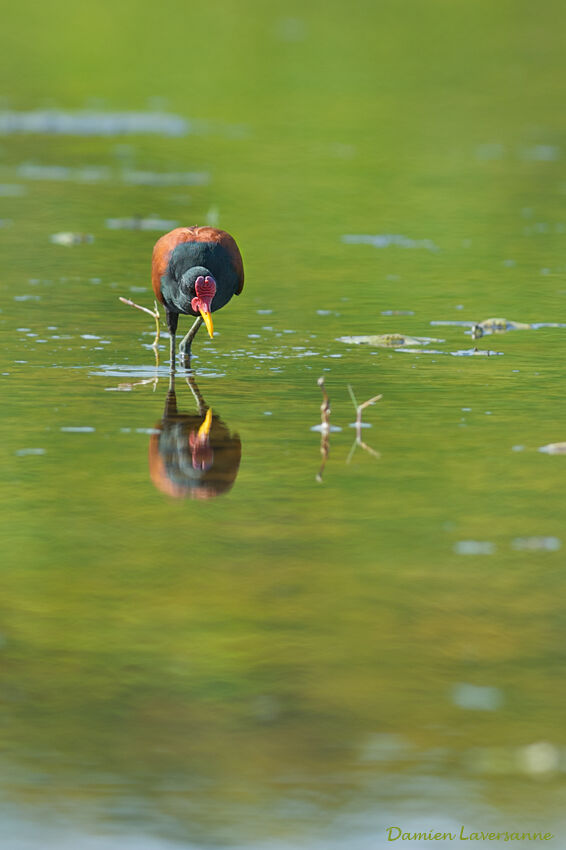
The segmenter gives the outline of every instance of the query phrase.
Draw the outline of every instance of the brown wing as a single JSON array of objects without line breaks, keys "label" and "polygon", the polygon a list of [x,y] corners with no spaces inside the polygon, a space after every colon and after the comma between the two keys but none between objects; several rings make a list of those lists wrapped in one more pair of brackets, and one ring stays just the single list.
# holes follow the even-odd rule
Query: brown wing
[{"label": "brown wing", "polygon": [[188,228],[194,233],[193,237],[194,241],[220,243],[229,255],[232,261],[238,277],[238,287],[236,291],[237,296],[241,293],[244,285],[244,273],[242,257],[235,241],[231,235],[225,231],[213,227],[205,226]]},{"label": "brown wing", "polygon": [[225,249],[231,258],[237,273],[238,281],[237,296],[241,293],[244,283],[244,274],[242,258],[236,243],[232,236],[226,232],[213,227],[205,226],[179,227],[162,236],[155,244],[152,257],[152,282],[153,290],[157,298],[162,302],[161,289],[161,278],[165,273],[172,252],[177,245],[186,242],[209,242],[220,243]]}]

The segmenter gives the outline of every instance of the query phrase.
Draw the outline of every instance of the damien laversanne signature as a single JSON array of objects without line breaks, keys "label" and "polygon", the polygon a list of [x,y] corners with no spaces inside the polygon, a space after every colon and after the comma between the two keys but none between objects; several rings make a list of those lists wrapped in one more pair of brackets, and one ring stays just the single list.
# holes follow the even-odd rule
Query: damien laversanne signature
[{"label": "damien laversanne signature", "polygon": [[488,831],[478,830],[470,831],[462,825],[459,832],[437,831],[433,829],[427,832],[413,832],[403,831],[401,827],[393,826],[386,829],[388,843],[399,840],[406,841],[426,840],[437,841],[457,840],[464,841],[468,840],[483,841],[549,841],[555,836],[549,832],[544,832],[494,831]]}]

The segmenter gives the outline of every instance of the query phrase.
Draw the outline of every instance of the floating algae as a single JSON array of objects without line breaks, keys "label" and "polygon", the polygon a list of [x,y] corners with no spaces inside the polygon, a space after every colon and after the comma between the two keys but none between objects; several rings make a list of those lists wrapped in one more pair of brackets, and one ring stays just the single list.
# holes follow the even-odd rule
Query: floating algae
[{"label": "floating algae", "polygon": [[512,330],[522,330],[531,329],[532,325],[520,322],[516,322],[502,318],[489,318],[472,326],[472,336],[479,337],[485,334],[498,333],[503,333]]},{"label": "floating algae", "polygon": [[483,350],[475,348],[455,351],[443,351],[435,349],[423,349],[402,347],[395,350],[406,353],[434,355],[446,355],[458,357],[483,356],[502,356],[504,352],[500,352],[491,350]]},{"label": "floating algae", "polygon": [[539,448],[538,451],[544,453],[552,455],[562,454],[566,454],[566,442],[559,442],[555,443],[552,443],[545,446]]},{"label": "floating algae", "polygon": [[503,356],[503,352],[501,352],[490,350],[483,350],[475,348],[460,350],[449,352],[451,356],[467,357],[470,356]]},{"label": "floating algae", "polygon": [[50,242],[54,244],[69,246],[77,244],[88,243],[94,242],[94,235],[87,233],[59,232],[50,235]]},{"label": "floating algae", "polygon": [[337,340],[348,344],[361,345],[366,344],[371,346],[397,348],[407,346],[418,346],[427,345],[430,343],[441,343],[445,340],[423,337],[413,337],[400,334],[383,334],[381,335],[370,335],[348,336],[337,338]]},{"label": "floating algae", "polygon": [[501,318],[489,318],[480,322],[460,321],[431,321],[430,324],[434,326],[456,326],[470,328],[469,332],[473,338],[479,338],[485,335],[500,333],[504,333],[515,330],[536,330],[542,328],[566,328],[566,324],[560,323],[548,323],[544,322],[536,323],[530,323],[518,322]]}]

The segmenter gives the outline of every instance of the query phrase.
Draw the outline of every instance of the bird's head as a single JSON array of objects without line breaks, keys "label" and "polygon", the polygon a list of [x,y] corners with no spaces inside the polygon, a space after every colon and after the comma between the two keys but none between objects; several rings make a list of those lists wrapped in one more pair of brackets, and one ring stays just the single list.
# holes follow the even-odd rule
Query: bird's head
[{"label": "bird's head", "polygon": [[217,289],[216,281],[207,268],[195,266],[184,273],[181,279],[180,286],[181,302],[179,306],[185,312],[189,312],[188,307],[196,314],[200,314],[203,319],[210,337],[212,338],[214,330],[211,316],[213,299]]}]

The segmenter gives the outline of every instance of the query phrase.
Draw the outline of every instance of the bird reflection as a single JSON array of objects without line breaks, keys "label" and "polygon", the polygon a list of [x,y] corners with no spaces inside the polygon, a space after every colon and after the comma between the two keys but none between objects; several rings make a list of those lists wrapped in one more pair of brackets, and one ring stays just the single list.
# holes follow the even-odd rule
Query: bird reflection
[{"label": "bird reflection", "polygon": [[156,488],[174,498],[210,499],[227,492],[231,489],[238,473],[241,456],[241,442],[238,434],[231,434],[224,422],[208,408],[193,377],[187,376],[186,381],[191,390],[199,413],[182,413],[178,411],[175,387],[175,376],[172,372],[169,381],[169,386],[162,420],[156,425],[149,444],[149,467],[151,479]]}]

